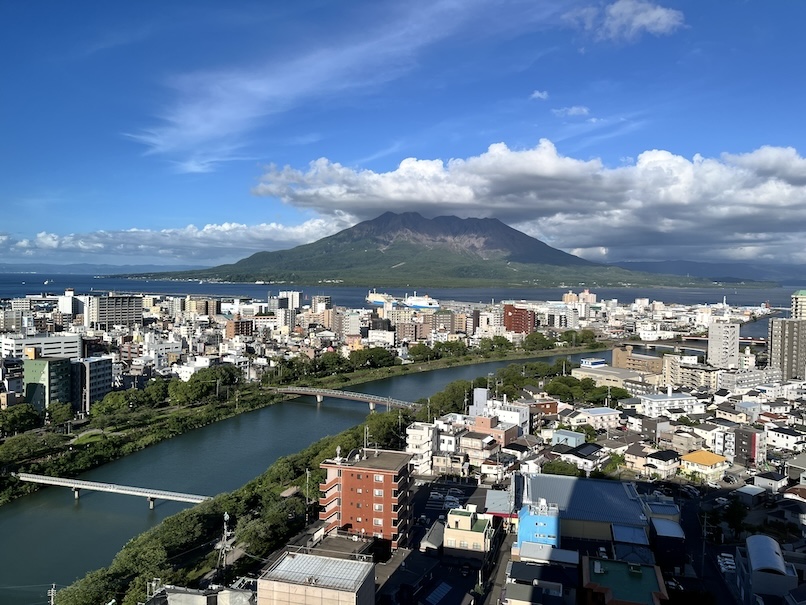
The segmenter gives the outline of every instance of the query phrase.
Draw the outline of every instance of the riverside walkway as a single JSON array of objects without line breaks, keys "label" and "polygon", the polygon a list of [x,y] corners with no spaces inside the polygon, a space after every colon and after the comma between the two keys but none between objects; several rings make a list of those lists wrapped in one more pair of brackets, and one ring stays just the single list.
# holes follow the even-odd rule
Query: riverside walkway
[{"label": "riverside walkway", "polygon": [[70,479],[26,473],[14,473],[13,476],[23,481],[56,486],[68,487],[73,490],[75,499],[79,499],[79,494],[81,489],[144,497],[148,500],[150,509],[154,509],[154,501],[158,499],[198,504],[211,498],[206,496],[122,485]]},{"label": "riverside walkway", "polygon": [[389,408],[417,409],[419,407],[417,403],[374,395],[334,389],[330,389],[299,387],[272,387],[271,390],[279,393],[301,395],[306,395],[315,396],[317,401],[321,403],[324,397],[328,397],[352,400],[369,403],[370,409],[374,410],[377,404],[385,405]]}]

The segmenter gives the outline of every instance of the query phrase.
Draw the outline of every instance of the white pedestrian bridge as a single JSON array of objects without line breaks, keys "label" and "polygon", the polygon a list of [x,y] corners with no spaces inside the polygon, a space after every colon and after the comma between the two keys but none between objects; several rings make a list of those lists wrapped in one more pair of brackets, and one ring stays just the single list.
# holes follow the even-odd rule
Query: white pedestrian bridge
[{"label": "white pedestrian bridge", "polygon": [[41,484],[67,487],[73,490],[75,499],[79,499],[80,490],[101,491],[120,494],[144,497],[148,500],[150,509],[154,509],[154,500],[159,499],[197,504],[212,498],[207,496],[168,491],[107,483],[87,481],[26,473],[13,473],[18,480]]}]

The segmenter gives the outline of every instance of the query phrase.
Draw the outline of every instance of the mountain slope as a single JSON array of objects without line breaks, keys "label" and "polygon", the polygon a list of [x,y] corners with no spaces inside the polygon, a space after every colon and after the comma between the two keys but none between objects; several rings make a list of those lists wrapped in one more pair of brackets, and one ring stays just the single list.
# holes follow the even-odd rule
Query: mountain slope
[{"label": "mountain slope", "polygon": [[[369,286],[415,285],[424,286],[510,286],[537,285],[546,287],[565,284],[612,285],[642,284],[679,285],[682,278],[646,277],[623,269],[597,264],[561,251],[510,227],[495,219],[462,219],[450,216],[427,219],[415,213],[388,213],[314,242],[287,250],[257,253],[236,263],[198,271],[168,274],[161,277],[301,283],[325,282]],[[698,279],[686,281],[703,285]]]}]

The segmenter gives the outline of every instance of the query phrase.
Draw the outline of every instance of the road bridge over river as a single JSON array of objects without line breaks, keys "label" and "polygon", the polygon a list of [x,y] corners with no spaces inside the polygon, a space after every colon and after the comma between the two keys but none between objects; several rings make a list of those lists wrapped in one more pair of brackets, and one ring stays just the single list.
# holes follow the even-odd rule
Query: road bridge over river
[{"label": "road bridge over river", "polygon": [[26,473],[15,473],[12,475],[20,480],[34,483],[57,486],[68,487],[74,491],[75,499],[79,499],[79,494],[81,489],[107,492],[144,497],[148,500],[150,509],[154,509],[154,500],[159,499],[197,504],[211,498],[206,496],[122,485],[70,479]]},{"label": "road bridge over river", "polygon": [[285,394],[306,395],[315,396],[317,401],[320,402],[326,397],[345,399],[369,403],[370,409],[374,410],[378,404],[385,405],[387,409],[392,408],[415,409],[420,406],[413,402],[406,401],[369,394],[334,389],[330,389],[299,387],[271,387],[272,391]]}]

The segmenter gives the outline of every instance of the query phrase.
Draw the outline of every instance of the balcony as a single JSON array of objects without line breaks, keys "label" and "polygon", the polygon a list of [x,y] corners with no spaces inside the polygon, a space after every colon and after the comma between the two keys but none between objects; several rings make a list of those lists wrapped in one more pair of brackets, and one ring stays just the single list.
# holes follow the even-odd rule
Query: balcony
[{"label": "balcony", "polygon": [[[336,506],[332,508],[320,511],[319,519],[325,521],[332,518],[334,515],[340,511],[340,507]],[[337,514],[337,520],[339,517]]]},{"label": "balcony", "polygon": [[340,485],[340,477],[334,477],[333,479],[325,483],[320,484],[319,487],[320,491],[327,492],[337,485]]},{"label": "balcony", "polygon": [[327,493],[324,497],[320,497],[319,502],[320,506],[325,507],[334,502],[338,500],[341,495],[340,490],[332,490],[328,495]]}]

